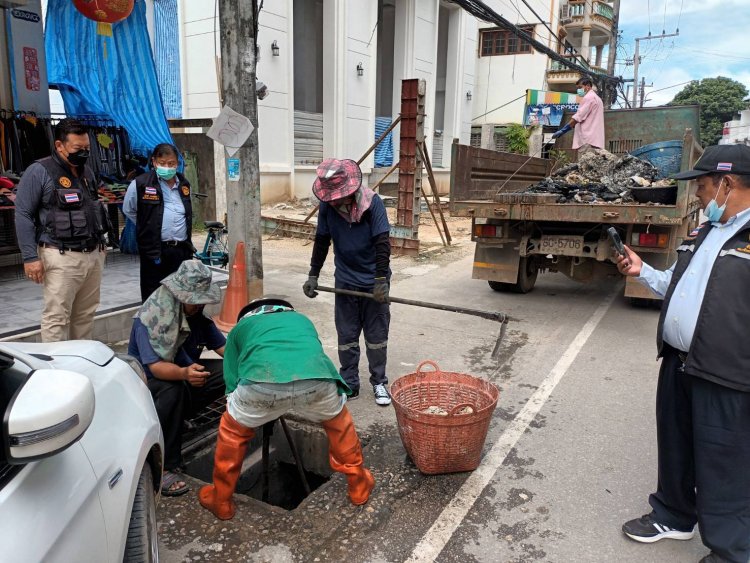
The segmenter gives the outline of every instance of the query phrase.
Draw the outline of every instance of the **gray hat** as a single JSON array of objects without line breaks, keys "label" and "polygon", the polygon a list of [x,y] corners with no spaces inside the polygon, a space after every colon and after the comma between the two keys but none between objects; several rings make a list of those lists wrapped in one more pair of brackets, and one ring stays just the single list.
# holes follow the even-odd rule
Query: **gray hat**
[{"label": "gray hat", "polygon": [[221,299],[221,293],[219,287],[211,282],[212,277],[211,272],[203,263],[197,260],[187,260],[182,263],[177,271],[163,279],[161,283],[181,302],[185,304],[205,304],[218,303]]}]

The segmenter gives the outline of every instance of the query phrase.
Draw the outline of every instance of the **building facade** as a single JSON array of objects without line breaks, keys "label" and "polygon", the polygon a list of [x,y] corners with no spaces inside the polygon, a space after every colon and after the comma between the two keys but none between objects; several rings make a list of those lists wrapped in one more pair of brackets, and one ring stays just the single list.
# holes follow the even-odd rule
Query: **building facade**
[{"label": "building facade", "polygon": [[[359,159],[399,112],[401,79],[422,77],[427,85],[425,136],[442,193],[448,189],[452,140],[468,144],[482,126],[522,122],[526,89],[572,91],[578,75],[559,72],[547,57],[513,35],[474,18],[454,3],[440,0],[265,0],[259,19],[257,78],[267,86],[269,95],[258,103],[258,128],[263,202],[309,197],[317,163],[328,157]],[[612,18],[606,19],[608,2],[593,0],[533,0],[534,12],[518,1],[489,0],[488,5],[514,23],[527,29],[537,40],[562,53],[598,65],[612,29]],[[215,118],[219,111],[219,28],[216,3],[190,0],[149,0],[176,4],[183,119]],[[383,147],[366,158],[362,166],[365,178],[397,161],[399,127],[394,130],[390,147]],[[219,147],[216,152],[218,193],[221,189],[223,154]],[[557,32],[555,37],[540,20]]]}]

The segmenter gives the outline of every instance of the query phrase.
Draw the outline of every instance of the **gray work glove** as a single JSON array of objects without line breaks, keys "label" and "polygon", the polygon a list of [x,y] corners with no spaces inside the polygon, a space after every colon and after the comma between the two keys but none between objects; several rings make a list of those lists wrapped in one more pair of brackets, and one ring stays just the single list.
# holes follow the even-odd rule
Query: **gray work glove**
[{"label": "gray work glove", "polygon": [[303,284],[303,291],[306,296],[310,298],[314,298],[319,294],[315,291],[318,286],[318,276],[309,276],[307,281]]},{"label": "gray work glove", "polygon": [[373,289],[373,297],[376,302],[383,303],[389,303],[389,285],[387,279],[383,277],[384,278],[375,278],[375,281]]}]

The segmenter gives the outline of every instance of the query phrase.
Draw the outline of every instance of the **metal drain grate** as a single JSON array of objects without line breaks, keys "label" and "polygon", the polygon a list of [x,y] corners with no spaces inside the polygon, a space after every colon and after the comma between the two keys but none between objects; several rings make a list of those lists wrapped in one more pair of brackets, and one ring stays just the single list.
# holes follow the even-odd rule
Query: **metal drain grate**
[{"label": "metal drain grate", "polygon": [[191,418],[186,420],[183,431],[183,444],[182,451],[185,456],[190,452],[195,450],[202,446],[206,442],[213,439],[217,432],[220,419],[226,409],[226,397],[221,397],[197,413]]}]

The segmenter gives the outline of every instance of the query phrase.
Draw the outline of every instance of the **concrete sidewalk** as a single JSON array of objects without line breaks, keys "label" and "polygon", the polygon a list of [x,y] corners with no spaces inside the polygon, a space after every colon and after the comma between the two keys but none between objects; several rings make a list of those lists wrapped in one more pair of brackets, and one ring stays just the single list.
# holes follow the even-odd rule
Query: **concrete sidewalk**
[{"label": "concrete sidewalk", "polygon": [[[140,297],[139,272],[140,264],[138,256],[121,254],[117,251],[110,251],[106,260],[101,289],[101,302],[96,314],[94,338],[110,344],[125,339],[130,331],[132,315],[141,304]],[[0,340],[15,340],[38,341],[41,315],[43,307],[42,286],[33,283],[23,277],[23,273],[19,266],[17,275],[6,275],[4,280],[0,282],[0,289],[6,297],[3,313],[0,317]],[[220,271],[214,271],[214,280],[222,286],[226,285],[228,275]]]}]

